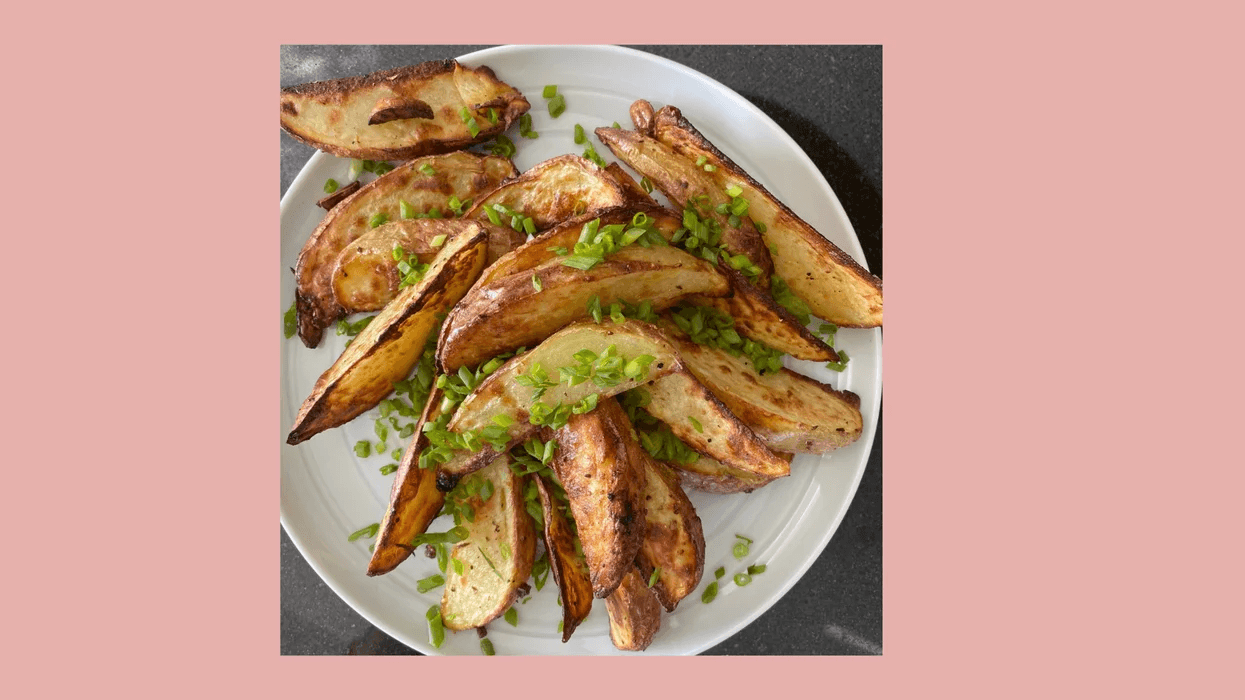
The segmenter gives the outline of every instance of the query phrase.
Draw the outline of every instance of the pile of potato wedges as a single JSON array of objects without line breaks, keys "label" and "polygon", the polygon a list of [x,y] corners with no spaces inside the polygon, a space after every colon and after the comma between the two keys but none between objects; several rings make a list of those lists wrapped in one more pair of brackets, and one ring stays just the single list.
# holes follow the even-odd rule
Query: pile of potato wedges
[{"label": "pile of potato wedges", "polygon": [[[506,614],[536,574],[552,573],[561,600],[563,641],[569,640],[597,598],[605,600],[612,642],[622,650],[644,650],[659,632],[663,610],[670,613],[700,584],[705,562],[705,533],[685,489],[744,494],[789,475],[793,453],[823,453],[854,442],[863,431],[859,397],[789,370],[782,357],[836,363],[840,354],[797,315],[802,309],[840,329],[882,326],[882,282],[822,236],[714,146],[672,105],[656,109],[641,98],[630,108],[634,129],[602,127],[594,133],[628,169],[567,154],[519,173],[509,158],[470,151],[503,134],[530,109],[528,99],[488,69],[447,60],[281,90],[281,125],[292,137],[342,158],[403,161],[364,185],[357,183],[322,202],[328,213],[304,245],[295,268],[295,327],[302,344],[315,348],[327,329],[356,313],[376,312],[314,385],[286,440],[298,444],[390,401],[396,389],[419,385],[418,420],[397,469],[366,574],[387,574],[428,543],[441,548],[445,581],[438,623],[453,631],[477,629]],[[445,534],[428,531],[441,515],[455,522]]]}]

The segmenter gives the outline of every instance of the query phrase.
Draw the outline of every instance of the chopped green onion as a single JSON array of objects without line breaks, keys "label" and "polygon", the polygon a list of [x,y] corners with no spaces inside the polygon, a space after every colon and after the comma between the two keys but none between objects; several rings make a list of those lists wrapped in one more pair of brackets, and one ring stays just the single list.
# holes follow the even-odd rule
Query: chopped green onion
[{"label": "chopped green onion", "polygon": [[381,467],[379,470],[382,475],[388,475],[396,472],[398,468],[398,464],[389,464]]},{"label": "chopped green onion", "polygon": [[283,330],[286,340],[294,336],[297,331],[297,321],[296,302],[292,302],[290,308],[283,314]]},{"label": "chopped green onion", "polygon": [[702,424],[693,416],[688,416],[689,421],[699,434],[704,432]]},{"label": "chopped green onion", "polygon": [[756,575],[766,572],[767,566],[763,564],[758,565],[751,565],[747,568],[747,572],[750,576],[752,575]]},{"label": "chopped green onion", "polygon": [[640,184],[641,188],[647,193],[652,193],[653,189],[653,184],[646,175],[641,178]]},{"label": "chopped green onion", "polygon": [[354,451],[358,457],[363,458],[370,456],[371,452],[371,443],[367,440],[357,441],[354,447]]},{"label": "chopped green onion", "polygon": [[490,108],[488,116],[489,121],[493,124],[497,124],[499,116],[496,108]]},{"label": "chopped green onion", "polygon": [[404,220],[414,218],[418,215],[415,207],[405,200],[400,200],[400,218]]},{"label": "chopped green onion", "polygon": [[430,176],[434,175],[436,171],[429,163],[424,163],[417,169],[425,175]]},{"label": "chopped green onion", "polygon": [[463,575],[464,571],[464,565],[462,561],[456,558],[451,558],[451,563],[456,574]]},{"label": "chopped green onion", "polygon": [[369,539],[375,537],[379,529],[379,523],[373,523],[352,533],[347,540],[352,542],[362,538],[367,538]]},{"label": "chopped green onion", "polygon": [[358,179],[358,178],[364,170],[364,161],[356,159],[352,159],[347,178],[352,181]]},{"label": "chopped green onion", "polygon": [[706,163],[702,168],[707,172],[713,172],[716,170],[716,166],[712,164]]},{"label": "chopped green onion", "polygon": [[732,185],[725,190],[727,195],[733,198],[738,197],[742,194],[743,190],[739,185]]},{"label": "chopped green onion", "polygon": [[425,593],[445,584],[445,580],[443,576],[436,574],[417,581],[417,590],[421,593]]},{"label": "chopped green onion", "polygon": [[368,223],[370,228],[376,228],[388,221],[388,214],[381,212],[375,214],[370,218]]},{"label": "chopped green onion", "polygon": [[479,130],[478,124],[473,116],[466,106],[459,110],[459,115],[461,119],[466,125],[470,134],[473,138],[479,135]]},{"label": "chopped green onion", "polygon": [[429,608],[425,618],[429,621],[430,642],[435,648],[439,648],[444,641],[445,633],[439,605],[435,605]]},{"label": "chopped green onion", "polygon": [[447,234],[441,234],[434,237],[430,243],[431,247],[437,248],[443,246],[447,239]]},{"label": "chopped green onion", "polygon": [[490,639],[486,638],[480,639],[480,645],[482,652],[485,656],[491,656],[495,655],[494,647]]},{"label": "chopped green onion", "polygon": [[504,616],[505,621],[512,626],[517,626],[517,610],[512,607],[508,609]]},{"label": "chopped green onion", "polygon": [[532,139],[536,139],[540,135],[536,132],[532,131],[532,119],[530,113],[524,113],[520,118],[519,124],[520,130],[520,135],[525,138]]},{"label": "chopped green onion", "polygon": [[720,567],[714,572],[715,579],[720,579],[725,573],[725,567]]},{"label": "chopped green onion", "polygon": [[554,97],[557,93],[557,85],[547,85],[543,88],[542,95],[545,99],[549,99]]},{"label": "chopped green onion", "polygon": [[621,128],[619,122],[615,121],[612,124],[612,128],[619,129]]},{"label": "chopped green onion", "polygon": [[537,275],[533,273],[532,278],[532,284],[536,291],[539,292],[543,290],[543,285],[541,281]]},{"label": "chopped green onion", "polygon": [[717,580],[709,584],[703,592],[701,597],[702,603],[708,604],[714,600],[718,592],[718,585]]},{"label": "chopped green onion", "polygon": [[580,124],[574,124],[574,143],[581,145],[585,143],[586,141],[584,130]]},{"label": "chopped green onion", "polygon": [[324,192],[331,194],[337,191],[339,184],[335,179],[330,178],[326,180],[323,188]]},{"label": "chopped green onion", "polygon": [[661,567],[656,567],[650,576],[648,583],[648,587],[651,588],[653,587],[659,578],[661,573]]},{"label": "chopped green onion", "polygon": [[[765,224],[761,221],[751,220],[754,227],[759,233],[763,234],[767,232],[767,228]],[[770,248],[772,252],[777,253],[776,246],[774,248]]]},{"label": "chopped green onion", "polygon": [[566,106],[564,95],[558,94],[548,100],[547,104],[550,116],[555,119],[565,112]]},{"label": "chopped green onion", "polygon": [[416,536],[411,542],[411,547],[417,547],[428,544],[454,544],[464,540],[468,536],[469,532],[465,527],[457,526],[446,532],[442,533],[426,533]]},{"label": "chopped green onion", "polygon": [[703,166],[707,161],[707,157],[702,155],[698,157],[695,163],[697,167]]},{"label": "chopped green onion", "polygon": [[845,370],[850,359],[846,350],[841,349],[837,351],[839,358],[839,362],[830,362],[826,364],[826,367],[834,371],[841,372]]},{"label": "chopped green onion", "polygon": [[752,580],[751,576],[745,573],[739,573],[734,576],[733,579],[736,585],[742,587],[748,585]]}]

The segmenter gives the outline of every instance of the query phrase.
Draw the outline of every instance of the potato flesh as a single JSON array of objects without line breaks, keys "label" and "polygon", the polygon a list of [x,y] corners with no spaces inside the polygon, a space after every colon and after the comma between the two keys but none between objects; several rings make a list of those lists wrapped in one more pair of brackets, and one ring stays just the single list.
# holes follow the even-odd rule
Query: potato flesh
[{"label": "potato flesh", "polygon": [[426,341],[438,322],[437,316],[458,302],[481,271],[485,260],[485,233],[479,229],[474,236],[464,235],[447,244],[420,283],[406,289],[368,324],[327,371],[318,379],[311,394],[300,409],[288,439],[289,444],[297,444],[326,429],[343,424],[374,406],[393,391],[393,384],[407,377],[422,354]]},{"label": "potato flesh", "polygon": [[480,627],[499,617],[517,601],[519,587],[530,577],[535,555],[535,527],[525,508],[523,497],[524,479],[510,470],[508,457],[502,456],[473,477],[492,481],[494,492],[486,502],[475,495],[470,502],[475,511],[474,521],[464,523],[469,536],[452,549],[451,558],[462,562],[463,573],[458,575],[452,561],[445,574],[446,582],[441,605],[442,617],[446,628],[457,631]]},{"label": "potato flesh", "polygon": [[332,280],[334,296],[339,305],[347,313],[374,311],[382,308],[398,294],[402,275],[393,251],[399,247],[410,257],[422,264],[428,264],[444,245],[432,246],[437,237],[444,236],[445,240],[482,226],[488,234],[486,267],[526,240],[526,236],[507,228],[459,219],[409,219],[386,223],[364,234],[344,248],[335,262]]},{"label": "potato flesh", "polygon": [[[500,414],[515,420],[508,430],[509,445],[514,446],[540,429],[529,422],[532,389],[517,384],[514,378],[529,373],[537,362],[556,380],[559,367],[577,365],[574,354],[585,349],[601,354],[611,345],[616,347],[618,355],[628,360],[646,354],[655,358],[649,366],[647,375],[638,379],[624,379],[612,387],[598,387],[591,380],[572,387],[562,383],[548,389],[541,400],[550,406],[560,404],[573,405],[594,392],[602,399],[639,386],[645,381],[665,375],[680,366],[674,349],[656,327],[639,321],[630,320],[622,324],[575,323],[552,335],[538,346],[520,356],[514,357],[488,377],[462,402],[448,426],[452,431],[480,430],[491,424],[493,417]],[[487,444],[477,453],[460,452],[438,468],[438,487],[448,491],[461,477],[487,465],[497,453]]]},{"label": "potato flesh", "polygon": [[593,297],[598,298],[607,316],[610,304],[620,300],[634,302],[651,301],[654,311],[663,310],[692,294],[720,296],[729,292],[728,282],[711,264],[672,246],[645,247],[633,244],[612,254],[589,270],[581,270],[563,265],[558,258],[483,286],[477,284],[451,312],[438,349],[438,358],[445,372],[453,372],[463,366],[476,366],[494,356],[521,347],[534,345],[569,323],[592,318],[587,305]]},{"label": "potato flesh", "polygon": [[[531,218],[536,229],[542,231],[576,215],[622,205],[628,200],[621,186],[606,172],[582,157],[569,154],[550,159],[534,166],[515,179],[502,185],[479,200],[465,216],[476,220],[489,221],[485,208],[500,204]],[[509,219],[503,216],[502,225],[509,224]]]}]

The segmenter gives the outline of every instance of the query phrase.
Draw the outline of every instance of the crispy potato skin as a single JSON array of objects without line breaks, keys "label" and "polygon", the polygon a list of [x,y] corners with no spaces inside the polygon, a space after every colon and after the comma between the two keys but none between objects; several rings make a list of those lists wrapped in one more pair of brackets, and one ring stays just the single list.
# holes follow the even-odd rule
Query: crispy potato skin
[{"label": "crispy potato skin", "polygon": [[485,208],[495,204],[502,204],[531,218],[538,232],[579,214],[619,206],[627,202],[627,196],[621,185],[606,171],[580,156],[567,154],[544,161],[534,166],[515,179],[507,182],[480,199],[463,217],[485,221],[489,220]]},{"label": "crispy potato skin", "polygon": [[[502,81],[486,66],[470,69],[449,58],[355,77],[304,84],[280,90],[280,126],[296,140],[341,157],[378,160],[401,160],[455,151],[483,142],[504,131],[531,106],[519,92]],[[479,133],[473,137],[458,112],[464,107],[475,112]],[[495,125],[483,116],[489,106],[498,109],[498,120]],[[369,124],[378,113],[382,122]]]},{"label": "crispy potato skin", "polygon": [[[680,370],[649,382],[646,386],[651,395],[651,402],[646,408],[651,415],[669,426],[672,433],[694,450],[732,467],[771,479],[789,475],[789,464],[776,456],[754,432],[687,370]],[[693,417],[700,423],[701,429],[696,429],[691,421]]]},{"label": "crispy potato skin", "polygon": [[[503,414],[515,419],[508,432],[510,447],[538,432],[539,426],[530,425],[528,410],[532,403],[530,389],[517,384],[515,377],[529,373],[536,362],[556,373],[556,368],[575,364],[574,354],[584,348],[600,354],[611,345],[615,345],[621,357],[632,358],[642,354],[655,356],[646,376],[639,380],[625,379],[613,387],[599,388],[589,381],[570,388],[564,383],[549,389],[541,400],[552,406],[561,403],[573,405],[592,393],[598,393],[603,398],[631,389],[649,380],[681,368],[676,352],[656,326],[630,319],[623,324],[574,323],[555,333],[535,348],[511,359],[482,382],[459,406],[447,428],[458,432],[482,429],[491,423],[493,416]],[[478,453],[461,452],[448,462],[438,467],[437,487],[444,491],[451,490],[460,478],[488,464],[497,453],[486,443]]]},{"label": "crispy potato skin", "polygon": [[[385,214],[391,222],[401,220],[400,201],[405,200],[421,213],[436,207],[445,209],[451,195],[465,201],[493,188],[516,173],[513,163],[507,159],[461,152],[415,160],[400,166],[362,187],[332,208],[305,243],[296,264],[296,302],[299,336],[307,347],[317,346],[325,329],[344,314],[333,293],[332,282],[335,263],[342,250],[351,243],[371,230],[370,219],[374,214]],[[427,175],[418,169],[427,164],[434,169],[434,175]]]},{"label": "crispy potato skin", "polygon": [[661,605],[653,591],[647,587],[647,581],[636,568],[631,567],[619,586],[606,600],[611,641],[619,650],[642,651],[650,645],[660,628]]},{"label": "crispy potato skin", "polygon": [[[709,493],[722,494],[749,493],[771,482],[774,479],[725,465],[704,455],[699,455],[695,462],[688,464],[673,462],[662,462],[678,472],[682,487]],[[792,457],[791,453],[774,453],[780,458],[790,465]]]},{"label": "crispy potato skin", "polygon": [[483,268],[486,250],[486,234],[480,229],[474,236],[463,235],[446,245],[421,283],[407,288],[362,331],[339,358],[317,381],[311,394],[303,404],[287,439],[288,444],[297,444],[326,429],[343,424],[374,406],[393,391],[393,383],[406,378],[422,354],[425,343],[437,322],[436,317],[458,301]]},{"label": "crispy potato skin", "polygon": [[533,477],[537,483],[544,519],[544,540],[549,557],[550,567],[561,596],[563,612],[563,643],[569,641],[575,629],[590,613],[593,600],[593,590],[585,558],[577,552],[574,545],[574,534],[570,523],[552,497],[552,487],[539,475]]},{"label": "crispy potato skin", "polygon": [[[592,318],[587,306],[592,297],[598,297],[603,307],[620,300],[635,302],[649,300],[656,311],[664,310],[690,295],[721,296],[729,292],[729,283],[714,265],[672,246],[645,247],[634,244],[612,254],[589,270],[581,270],[563,265],[559,259],[550,260],[535,267],[485,285],[476,284],[448,316],[438,349],[438,362],[449,373],[463,366],[474,366],[496,355],[516,348],[534,345],[571,322]],[[542,289],[536,290],[534,278],[540,281]]]},{"label": "crispy potato skin", "polygon": [[506,227],[460,219],[411,219],[390,222],[368,231],[343,249],[333,264],[332,287],[335,300],[346,313],[380,310],[400,292],[401,273],[393,254],[395,248],[400,247],[420,263],[429,264],[441,248],[431,244],[439,236],[446,236],[446,241],[462,233],[484,228],[487,234],[486,267],[526,240],[526,236]]},{"label": "crispy potato skin", "polygon": [[729,204],[731,199],[714,175],[679,155],[666,144],[640,132],[603,127],[595,130],[597,137],[618,157],[635,170],[647,177],[677,207],[682,207],[690,200],[707,201],[699,206],[698,214],[701,218],[710,217],[718,221],[722,231],[721,245],[733,254],[744,254],[763,271],[758,278],[758,284],[767,289],[773,267],[769,251],[760,235],[747,217],[743,218],[738,226],[730,226],[728,215],[717,214],[714,210],[719,204]]},{"label": "crispy potato skin", "polygon": [[759,375],[746,358],[732,356],[722,350],[692,343],[671,324],[666,326],[668,337],[675,346],[689,371],[742,422],[748,426],[771,450],[819,454],[848,445],[860,437],[863,426],[859,397],[852,392],[842,391],[785,368],[774,374]]},{"label": "crispy potato skin", "polygon": [[636,213],[643,213],[652,220],[655,228],[668,242],[682,223],[681,216],[671,210],[654,205],[633,205],[629,204],[579,215],[558,224],[503,256],[494,264],[485,270],[477,284],[484,285],[515,273],[534,268],[543,263],[558,257],[551,249],[560,247],[572,251],[581,233],[583,226],[595,219],[600,219],[601,226],[629,223]]},{"label": "crispy potato skin", "polygon": [[658,577],[652,589],[662,606],[671,613],[680,601],[695,589],[703,575],[705,551],[705,544],[701,522],[692,504],[681,487],[678,475],[663,464],[643,454],[646,476],[644,493],[646,531],[635,562],[646,583],[659,567]]},{"label": "crispy potato skin", "polygon": [[602,398],[596,409],[586,414],[572,416],[567,425],[554,432],[559,451],[550,466],[566,490],[588,567],[594,595],[599,598],[607,597],[617,588],[628,571],[634,570],[634,562],[645,533],[645,510],[643,496],[646,477],[643,452],[633,433],[629,420],[619,404],[613,398]]},{"label": "crispy potato skin", "polygon": [[816,316],[843,327],[878,327],[882,325],[883,305],[882,282],[804,221],[700,134],[676,107],[667,105],[655,113],[647,133],[682,157],[693,162],[702,156],[718,168],[711,174],[720,186],[728,182],[740,185],[750,205],[749,212],[751,219],[765,224],[764,242],[777,251],[773,260],[773,272],[787,282],[793,291],[805,301]]},{"label": "crispy potato skin", "polygon": [[392,485],[389,505],[381,521],[373,552],[366,571],[369,576],[381,575],[393,570],[414,551],[409,543],[417,536],[424,533],[429,525],[438,515],[444,503],[444,493],[437,489],[434,469],[421,470],[418,465],[419,454],[429,444],[422,427],[440,415],[440,405],[445,393],[434,386],[418,421],[414,439],[405,451]]},{"label": "crispy potato skin", "polygon": [[526,511],[523,499],[525,477],[518,476],[510,469],[508,457],[502,456],[475,477],[493,482],[494,492],[488,501],[481,500],[478,494],[469,500],[475,511],[475,520],[465,524],[469,532],[468,537],[453,548],[451,556],[463,562],[463,575],[458,575],[452,567],[446,569],[446,583],[441,606],[445,628],[457,631],[480,627],[499,617],[517,601],[519,587],[530,578],[535,556],[536,531],[533,521]]},{"label": "crispy potato skin", "polygon": [[736,329],[740,334],[798,359],[816,361],[838,361],[837,352],[803,325],[788,311],[774,300],[770,293],[747,282],[743,275],[727,266],[719,266],[719,270],[727,277],[731,284],[732,294],[726,298],[698,297],[688,299],[689,303],[713,307],[734,317]]}]

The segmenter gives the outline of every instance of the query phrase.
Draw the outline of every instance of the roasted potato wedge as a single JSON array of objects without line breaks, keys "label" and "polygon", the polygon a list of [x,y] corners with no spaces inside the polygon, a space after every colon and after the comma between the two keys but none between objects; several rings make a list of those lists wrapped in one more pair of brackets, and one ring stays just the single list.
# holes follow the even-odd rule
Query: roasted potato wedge
[{"label": "roasted potato wedge", "polygon": [[[297,85],[280,90],[280,125],[292,137],[318,149],[346,158],[381,160],[405,160],[431,154],[449,153],[482,142],[504,131],[531,106],[517,90],[498,79],[487,65],[472,69],[447,59],[354,77]],[[479,131],[474,135],[460,113],[465,108],[473,118]],[[495,123],[489,119],[491,108],[498,115]]]},{"label": "roasted potato wedge", "polygon": [[788,284],[793,292],[804,300],[817,317],[844,327],[877,327],[882,325],[883,305],[882,282],[800,218],[699,133],[677,108],[667,105],[654,114],[648,134],[680,156],[685,166],[703,157],[716,168],[708,177],[720,192],[726,187],[737,185],[743,189],[742,197],[749,202],[748,217],[764,225],[766,232],[760,235],[774,253],[773,272]]},{"label": "roasted potato wedge", "polygon": [[634,205],[628,204],[578,216],[560,223],[516,248],[485,270],[477,284],[484,285],[515,273],[533,268],[558,256],[554,249],[560,248],[573,249],[585,225],[598,218],[600,226],[628,224],[637,213],[643,213],[651,220],[655,229],[668,241],[682,224],[681,217],[670,210],[653,205]]},{"label": "roasted potato wedge", "polygon": [[381,575],[393,570],[413,552],[411,541],[417,536],[424,533],[429,525],[438,515],[444,503],[444,493],[436,488],[435,470],[418,468],[418,456],[429,442],[423,431],[424,425],[434,422],[441,413],[440,409],[444,392],[434,386],[418,421],[413,440],[407,448],[395,474],[388,507],[382,519],[367,570],[369,576]]},{"label": "roasted potato wedge", "polygon": [[644,408],[655,418],[667,424],[672,433],[692,449],[734,468],[772,479],[789,475],[789,463],[776,456],[759,437],[742,421],[729,411],[725,405],[687,370],[681,368],[662,377],[652,380],[644,387],[651,395],[651,403]]},{"label": "roasted potato wedge", "polygon": [[630,202],[637,205],[658,206],[656,200],[652,198],[650,193],[645,191],[643,187],[620,165],[616,162],[612,162],[607,165],[606,170],[619,184]]},{"label": "roasted potato wedge", "polygon": [[633,566],[628,572],[619,586],[606,600],[611,640],[617,649],[631,651],[642,651],[650,645],[660,628],[661,614],[661,605],[653,591],[647,587],[647,579]]},{"label": "roasted potato wedge", "polygon": [[[401,220],[401,202],[406,201],[416,212],[425,213],[434,208],[446,210],[450,196],[466,201],[494,188],[517,171],[508,159],[460,152],[446,155],[421,158],[400,166],[364,186],[332,209],[308,239],[300,253],[296,266],[296,303],[299,335],[306,346],[315,347],[319,343],[325,328],[344,315],[335,298],[332,285],[334,267],[338,257],[349,244],[371,230],[370,220],[376,215],[385,215],[391,222]],[[428,165],[435,171],[430,176],[419,169]]]},{"label": "roasted potato wedge", "polygon": [[[601,356],[612,345],[624,363],[641,355],[654,356],[645,375],[635,378],[622,377],[617,385],[600,387],[590,380],[573,386],[561,383],[549,388],[539,400],[549,406],[572,406],[595,393],[602,399],[636,387],[651,379],[660,377],[681,367],[676,353],[660,331],[650,324],[629,320],[622,324],[575,323],[560,330],[532,349],[511,359],[481,382],[462,402],[447,427],[452,431],[481,430],[492,424],[494,416],[503,415],[515,421],[507,430],[508,448],[537,432],[540,427],[529,423],[532,389],[519,384],[515,378],[531,373],[538,364],[554,378],[558,377],[558,368],[580,364],[574,355],[586,349]],[[488,464],[498,454],[486,442],[478,452],[460,452],[438,468],[438,487],[445,491],[451,490],[460,478]]]},{"label": "roasted potato wedge", "polygon": [[671,326],[664,326],[688,370],[741,421],[746,424],[772,451],[812,453],[823,453],[852,443],[861,435],[863,424],[858,396],[850,392],[838,391],[827,385],[785,368],[771,374],[759,375],[745,357],[734,357],[723,350],[693,343]]},{"label": "roasted potato wedge", "polygon": [[[687,488],[710,493],[721,494],[749,493],[771,482],[774,479],[725,465],[703,455],[699,455],[697,459],[691,463],[669,462],[661,462],[678,471],[681,486]],[[790,465],[792,456],[790,453],[774,453]]]},{"label": "roasted potato wedge", "polygon": [[493,492],[485,501],[478,492],[466,499],[474,511],[474,520],[463,524],[469,533],[466,539],[456,545],[451,552],[451,559],[462,562],[463,573],[458,575],[452,561],[446,572],[446,582],[441,605],[441,612],[445,627],[457,631],[480,627],[502,615],[517,601],[519,588],[530,577],[535,555],[536,534],[533,521],[526,511],[523,495],[526,477],[519,476],[509,466],[509,458],[503,455],[471,478],[492,482]]},{"label": "roasted potato wedge", "polygon": [[594,411],[571,417],[565,426],[554,432],[558,448],[550,466],[566,491],[586,561],[595,597],[605,598],[617,588],[626,574],[634,569],[634,563],[644,538],[646,521],[644,495],[646,475],[645,455],[637,440],[627,415],[613,398],[603,398]]},{"label": "roasted potato wedge", "polygon": [[486,252],[486,233],[481,228],[473,235],[461,235],[446,244],[420,283],[405,289],[368,324],[327,371],[319,378],[300,410],[287,440],[289,444],[297,444],[328,428],[344,424],[374,406],[393,391],[393,384],[407,377],[420,358],[427,340],[438,322],[438,316],[459,301],[483,268]]},{"label": "roasted potato wedge", "polygon": [[[464,217],[485,221],[490,220],[489,209],[494,205],[503,205],[532,219],[536,231],[543,231],[562,221],[577,215],[621,205],[628,200],[623,188],[610,174],[584,158],[571,154],[565,154],[542,162],[478,200]],[[509,224],[509,217],[498,218],[502,224]]]},{"label": "roasted potato wedge", "polygon": [[750,283],[737,271],[727,266],[719,266],[719,270],[727,277],[731,284],[732,294],[723,298],[695,297],[688,300],[691,304],[711,306],[730,315],[735,320],[735,328],[741,335],[798,359],[814,361],[838,361],[838,356],[834,349],[814,334],[786,309],[778,304],[768,292]]},{"label": "roasted potato wedge", "polygon": [[697,201],[698,218],[711,218],[717,221],[722,231],[721,245],[734,255],[745,254],[761,271],[756,283],[768,290],[768,277],[772,270],[770,253],[761,236],[746,217],[741,218],[737,226],[732,226],[728,215],[716,213],[715,209],[722,204],[730,205],[732,199],[713,173],[707,172],[691,160],[681,157],[668,146],[649,136],[636,131],[602,127],[595,130],[597,137],[623,161],[649,179],[677,207],[684,207],[690,201]]},{"label": "roasted potato wedge", "polygon": [[[526,240],[526,236],[506,227],[462,219],[409,219],[390,222],[368,231],[343,249],[334,264],[332,279],[334,297],[341,308],[348,313],[372,311],[382,308],[398,294],[402,277],[399,261],[394,258],[394,249],[399,247],[422,264],[429,264],[447,240],[465,231],[475,231],[482,227],[487,233],[486,267]],[[438,247],[432,243],[443,235]]]},{"label": "roasted potato wedge", "polygon": [[500,353],[535,344],[570,322],[592,318],[587,304],[596,296],[606,310],[613,301],[651,301],[655,312],[665,309],[690,295],[719,296],[729,293],[729,283],[715,266],[680,249],[666,245],[647,247],[632,245],[611,254],[587,271],[565,266],[559,258],[485,285],[475,285],[447,318],[438,346],[438,364],[448,374],[463,366],[475,366]]},{"label": "roasted potato wedge", "polygon": [[679,477],[668,467],[645,454],[642,458],[646,474],[643,496],[645,508],[645,534],[635,562],[646,583],[657,571],[657,577],[652,589],[660,603],[668,611],[673,611],[679,602],[696,588],[703,573],[705,554],[705,543],[701,522],[687,496],[680,485]]},{"label": "roasted potato wedge", "polygon": [[576,549],[574,525],[564,512],[561,504],[554,496],[556,485],[546,483],[544,478],[536,474],[533,478],[538,488],[544,520],[544,540],[551,570],[561,596],[563,612],[562,641],[568,642],[577,626],[590,614],[593,599],[593,588],[584,556]]}]

